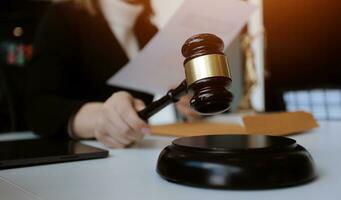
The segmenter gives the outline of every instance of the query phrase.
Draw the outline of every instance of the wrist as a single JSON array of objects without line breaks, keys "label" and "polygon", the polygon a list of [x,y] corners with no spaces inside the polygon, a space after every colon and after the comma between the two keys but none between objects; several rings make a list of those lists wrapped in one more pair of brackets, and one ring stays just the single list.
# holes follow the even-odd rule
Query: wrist
[{"label": "wrist", "polygon": [[77,136],[78,135],[74,133],[76,132],[73,130],[75,115],[77,114],[74,114],[69,118],[67,126],[67,131],[70,138],[76,140],[80,140],[81,138]]},{"label": "wrist", "polygon": [[102,103],[98,102],[91,102],[83,105],[76,114],[72,117],[71,117],[69,121],[70,125],[70,133],[73,135],[69,135],[73,138],[78,139],[86,139],[93,138],[95,130],[97,118],[98,118],[100,110]]}]

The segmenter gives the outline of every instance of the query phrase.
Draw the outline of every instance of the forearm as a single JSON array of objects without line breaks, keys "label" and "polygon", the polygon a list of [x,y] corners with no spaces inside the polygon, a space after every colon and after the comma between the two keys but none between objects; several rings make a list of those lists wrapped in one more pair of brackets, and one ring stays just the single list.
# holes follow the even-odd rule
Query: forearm
[{"label": "forearm", "polygon": [[83,106],[85,102],[80,100],[76,100],[53,95],[41,95],[29,94],[27,97],[27,122],[28,128],[37,134],[43,137],[50,137],[65,138],[68,136],[67,131],[67,125],[69,117],[75,113]]},{"label": "forearm", "polygon": [[83,105],[80,109],[75,115],[71,123],[72,134],[78,138],[82,138],[86,139],[90,138],[94,138],[94,136],[96,124],[101,107],[103,103],[99,102],[91,102]]}]

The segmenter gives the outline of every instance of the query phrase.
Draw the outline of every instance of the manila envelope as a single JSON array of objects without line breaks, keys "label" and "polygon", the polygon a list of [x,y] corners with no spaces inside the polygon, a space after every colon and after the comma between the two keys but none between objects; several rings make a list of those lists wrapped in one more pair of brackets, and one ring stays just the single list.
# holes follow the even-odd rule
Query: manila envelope
[{"label": "manila envelope", "polygon": [[298,134],[312,129],[318,127],[318,124],[314,118],[310,113],[302,111],[295,112],[291,112],[269,113],[263,114],[247,115],[242,117],[243,125],[236,124],[232,124],[228,122],[224,123],[218,123],[202,121],[189,123],[180,123],[161,125],[156,125],[151,127],[151,131],[153,135],[176,136],[187,136],[210,135],[227,134],[225,135],[238,134],[256,134],[280,136],[287,135]]}]

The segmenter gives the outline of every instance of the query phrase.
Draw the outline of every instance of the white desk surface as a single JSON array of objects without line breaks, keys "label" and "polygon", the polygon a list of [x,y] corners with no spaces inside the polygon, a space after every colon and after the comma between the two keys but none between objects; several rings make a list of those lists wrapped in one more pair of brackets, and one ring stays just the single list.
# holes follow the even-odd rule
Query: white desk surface
[{"label": "white desk surface", "polygon": [[[128,149],[110,150],[110,157],[105,159],[83,161],[6,170],[0,171],[0,200],[6,200],[35,199],[58,200],[111,200],[118,199],[127,200],[131,199],[144,200],[177,199],[192,200],[207,199],[242,200],[247,199],[258,200],[269,200],[273,199],[284,200],[302,199],[311,200],[319,199],[340,200],[341,196],[341,145],[341,122],[320,122],[321,127],[310,132],[292,137],[300,144],[307,148],[312,155],[316,163],[319,176],[314,182],[301,186],[269,190],[245,191],[203,189],[180,185],[168,182],[159,177],[155,170],[157,159],[161,150],[171,142],[172,138],[150,136],[145,138],[139,145]],[[32,135],[27,134],[16,134],[16,137],[32,137]],[[93,140],[85,143],[97,146],[102,146]],[[1,136],[7,139],[8,136]]]}]

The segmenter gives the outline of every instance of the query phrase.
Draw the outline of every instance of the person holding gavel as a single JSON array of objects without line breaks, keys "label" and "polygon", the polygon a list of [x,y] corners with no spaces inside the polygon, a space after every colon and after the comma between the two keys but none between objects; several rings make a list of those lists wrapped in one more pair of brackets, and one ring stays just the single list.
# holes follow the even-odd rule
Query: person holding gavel
[{"label": "person holding gavel", "polygon": [[[62,138],[69,137],[77,139],[95,138],[107,146],[114,148],[120,148],[125,147],[139,140],[150,131],[147,123],[136,113],[152,101],[152,95],[136,91],[106,85],[106,80],[116,72],[138,53],[157,31],[156,26],[152,24],[153,10],[149,0],[72,0],[54,4],[48,11],[38,30],[34,46],[34,56],[28,71],[29,75],[28,96],[28,124],[30,129],[43,136]],[[199,116],[189,108],[189,96],[184,96],[176,105],[178,111],[189,118],[195,118]]]}]

